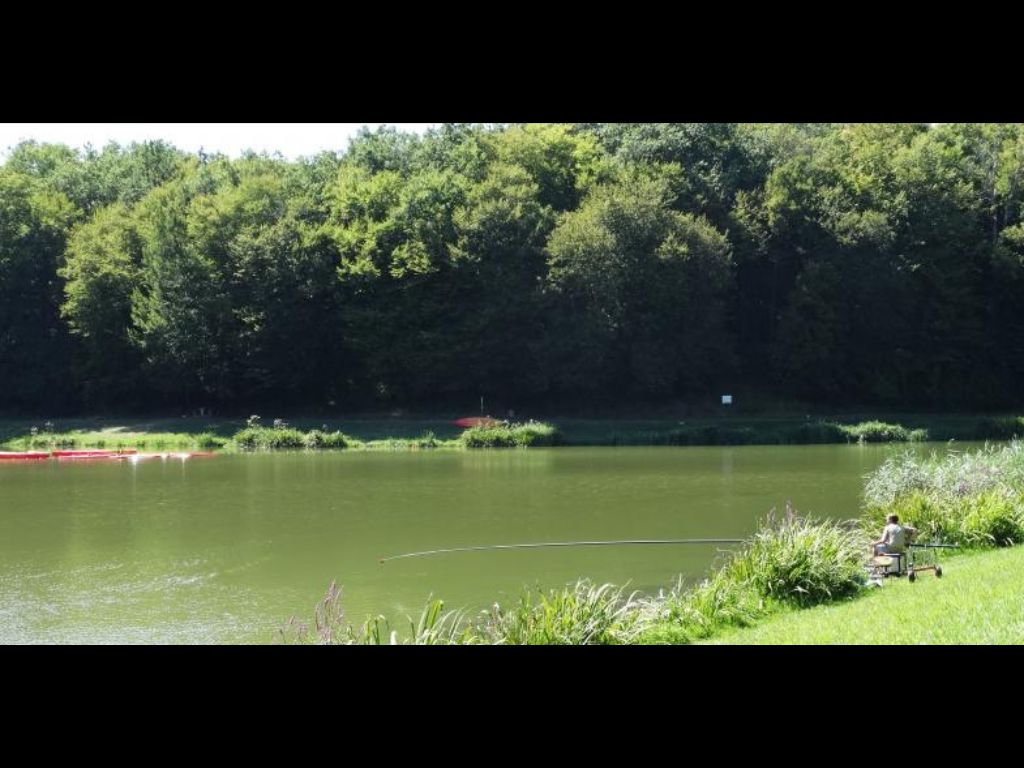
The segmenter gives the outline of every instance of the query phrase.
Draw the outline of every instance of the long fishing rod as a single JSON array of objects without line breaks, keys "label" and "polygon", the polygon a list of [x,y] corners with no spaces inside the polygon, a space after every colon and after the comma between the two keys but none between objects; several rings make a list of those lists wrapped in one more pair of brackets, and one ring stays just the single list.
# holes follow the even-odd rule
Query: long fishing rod
[{"label": "long fishing rod", "polygon": [[697,539],[631,540],[553,542],[478,546],[440,549],[418,552],[406,553],[378,559],[381,564],[393,560],[458,552],[479,551],[509,549],[523,549],[557,547],[586,546],[637,545],[701,544],[715,544],[742,543],[744,539],[727,539],[723,538],[705,539]]}]

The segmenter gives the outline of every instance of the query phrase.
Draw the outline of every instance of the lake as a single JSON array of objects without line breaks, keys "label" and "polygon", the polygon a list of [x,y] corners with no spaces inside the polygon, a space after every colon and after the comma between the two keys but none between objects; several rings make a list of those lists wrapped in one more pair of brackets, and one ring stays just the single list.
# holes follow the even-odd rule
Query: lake
[{"label": "lake", "polygon": [[[707,573],[726,545],[627,546],[509,550],[457,553],[379,563],[381,557],[436,548],[552,541],[746,536],[772,508],[782,511],[788,499],[800,513],[846,519],[857,515],[863,476],[904,446],[795,446],[572,448],[460,451],[282,453],[150,461],[17,462],[0,465],[0,643],[267,643],[290,615],[308,620],[332,579],[341,584],[346,615],[357,623],[378,612],[396,620],[419,613],[429,595],[444,598],[447,608],[479,609],[517,597],[524,585],[549,588],[585,577],[654,593],[680,576],[695,580]],[[933,443],[914,450],[945,450]]]}]

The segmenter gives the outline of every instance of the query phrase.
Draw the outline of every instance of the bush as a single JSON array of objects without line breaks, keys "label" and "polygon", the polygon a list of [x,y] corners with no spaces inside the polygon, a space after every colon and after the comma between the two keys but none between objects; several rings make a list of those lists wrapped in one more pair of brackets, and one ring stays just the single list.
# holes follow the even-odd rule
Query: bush
[{"label": "bush", "polygon": [[869,477],[865,487],[864,529],[877,533],[888,514],[898,514],[901,522],[919,529],[919,541],[933,540],[965,546],[1006,546],[1024,541],[1024,444],[1016,441],[1001,447],[988,446],[982,450],[963,454],[951,453],[941,459],[934,455],[924,460],[909,453],[891,457]]},{"label": "bush", "polygon": [[816,604],[855,592],[864,583],[864,556],[869,549],[869,540],[861,530],[842,525],[834,521],[799,517],[790,512],[777,522],[771,514],[743,550],[733,555],[723,570],[723,578],[752,587],[761,598],[804,606]]},{"label": "bush", "polygon": [[306,447],[312,449],[343,449],[348,447],[349,443],[349,439],[346,435],[339,431],[329,433],[318,430],[312,430],[303,437],[303,442]]},{"label": "bush", "polygon": [[221,448],[227,443],[227,440],[216,435],[210,432],[204,432],[195,436],[195,443],[197,447],[206,449]]},{"label": "bush", "polygon": [[1019,494],[1003,489],[995,489],[963,496],[950,495],[939,496],[919,490],[900,497],[890,505],[873,507],[867,510],[863,525],[865,532],[876,535],[883,525],[888,514],[897,514],[901,524],[912,526],[918,530],[917,540],[922,543],[938,542],[968,547],[1010,546],[1024,542],[1024,505]]},{"label": "bush", "polygon": [[543,645],[618,644],[630,641],[636,628],[636,604],[632,595],[626,596],[623,590],[607,584],[597,587],[584,580],[565,588],[537,594],[525,591],[517,605],[505,611],[495,604],[485,624],[477,629],[475,634],[481,641],[494,644]]},{"label": "bush", "polygon": [[524,424],[510,424],[503,422],[493,426],[481,426],[469,428],[462,433],[460,439],[464,446],[468,448],[550,446],[559,444],[562,440],[560,432],[552,425],[540,422],[531,421]]},{"label": "bush", "polygon": [[960,527],[963,543],[969,546],[1013,546],[1024,541],[1024,509],[1019,495],[1002,491],[995,491],[979,496],[962,498],[962,510],[957,510],[962,520]]},{"label": "bush", "polygon": [[[380,616],[369,619],[359,628],[348,623],[341,601],[341,590],[333,581],[325,596],[315,607],[313,626],[291,617],[277,633],[277,642],[284,644],[317,642],[326,645],[396,645],[401,643],[397,631],[392,630],[387,619]],[[409,620],[410,633],[408,638],[402,638],[408,643],[419,645],[445,645],[472,642],[461,611],[444,612],[442,601],[429,599],[417,623]]]},{"label": "bush", "polygon": [[419,448],[433,448],[438,447],[439,443],[434,432],[432,431],[428,431],[415,440],[414,445]]},{"label": "bush", "polygon": [[927,431],[922,429],[912,431],[898,424],[891,424],[875,421],[851,425],[840,425],[839,427],[846,435],[849,440],[864,443],[887,442],[898,442],[919,441],[927,439]]},{"label": "bush", "polygon": [[643,628],[636,641],[643,644],[684,644],[709,637],[724,627],[741,627],[750,626],[767,613],[767,602],[749,585],[738,583],[720,571],[695,588],[684,590],[680,582],[667,596],[646,600],[641,611]]},{"label": "bush", "polygon": [[304,447],[304,435],[301,431],[293,429],[283,429],[259,427],[248,427],[235,434],[234,439],[237,445],[242,448],[252,450],[256,449],[271,450],[277,449],[300,448]]}]

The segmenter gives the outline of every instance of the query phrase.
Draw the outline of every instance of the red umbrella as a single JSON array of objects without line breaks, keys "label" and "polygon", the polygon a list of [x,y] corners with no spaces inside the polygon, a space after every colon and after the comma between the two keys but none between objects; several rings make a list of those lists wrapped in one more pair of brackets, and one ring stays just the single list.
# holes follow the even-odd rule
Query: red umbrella
[{"label": "red umbrella", "polygon": [[453,423],[460,428],[468,428],[482,426],[494,426],[500,423],[499,420],[489,417],[465,417],[454,421]]}]

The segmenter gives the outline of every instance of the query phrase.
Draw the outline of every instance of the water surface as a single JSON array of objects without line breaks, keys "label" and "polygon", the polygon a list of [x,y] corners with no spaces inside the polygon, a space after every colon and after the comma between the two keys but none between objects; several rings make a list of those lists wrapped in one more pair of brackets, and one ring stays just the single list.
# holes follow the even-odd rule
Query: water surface
[{"label": "water surface", "polygon": [[883,446],[829,446],[569,448],[483,451],[226,455],[213,458],[146,462],[19,462],[0,465],[0,643],[271,643],[274,632],[292,614],[306,619],[332,579],[342,585],[347,616],[358,622],[377,612],[396,619],[419,612],[430,594],[444,598],[447,607],[481,608],[518,594],[525,584],[551,588],[584,577],[654,592],[681,575],[691,579],[704,575],[721,554],[717,546],[647,546],[469,552],[378,564],[381,556],[436,548],[543,541],[746,536],[768,511],[791,501],[799,512],[839,518],[856,517],[863,478],[895,448]]}]

